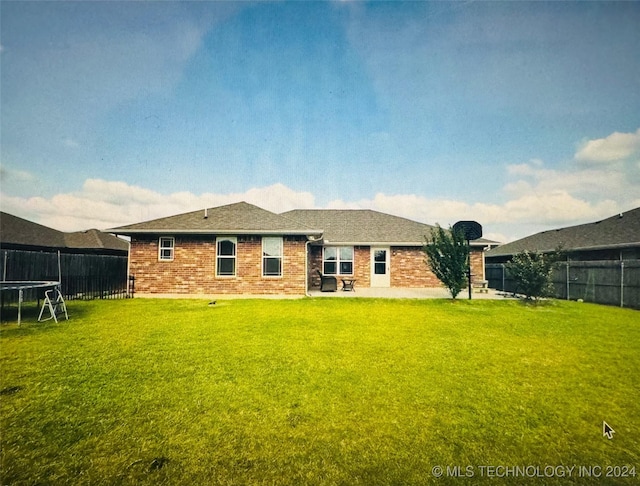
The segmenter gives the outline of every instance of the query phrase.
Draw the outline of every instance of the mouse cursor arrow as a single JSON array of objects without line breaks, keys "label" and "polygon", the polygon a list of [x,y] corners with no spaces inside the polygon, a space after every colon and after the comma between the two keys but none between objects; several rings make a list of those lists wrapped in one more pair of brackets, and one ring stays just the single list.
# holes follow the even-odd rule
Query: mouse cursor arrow
[{"label": "mouse cursor arrow", "polygon": [[613,435],[615,432],[612,428],[612,427],[608,425],[604,420],[603,423],[603,436],[606,436],[608,439],[612,439]]}]

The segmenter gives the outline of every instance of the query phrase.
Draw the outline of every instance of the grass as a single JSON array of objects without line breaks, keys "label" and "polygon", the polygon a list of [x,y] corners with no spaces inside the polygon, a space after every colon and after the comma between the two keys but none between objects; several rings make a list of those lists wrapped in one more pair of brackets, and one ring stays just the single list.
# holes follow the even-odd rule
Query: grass
[{"label": "grass", "polygon": [[[0,326],[1,484],[356,484],[476,484],[481,481],[504,484],[584,484],[600,482],[635,484],[640,470],[640,312],[587,304],[555,302],[536,307],[505,301],[310,299],[295,301],[237,300],[209,306],[204,301],[137,300],[69,302],[69,322]],[[601,478],[578,477],[577,468],[570,476],[487,478],[482,466],[537,466],[541,472],[548,466],[602,467]],[[635,466],[636,478],[605,478],[607,466]],[[602,436],[603,419],[617,431],[611,441]],[[455,466],[473,478],[451,478]],[[443,466],[445,478],[434,478],[433,466]]]}]

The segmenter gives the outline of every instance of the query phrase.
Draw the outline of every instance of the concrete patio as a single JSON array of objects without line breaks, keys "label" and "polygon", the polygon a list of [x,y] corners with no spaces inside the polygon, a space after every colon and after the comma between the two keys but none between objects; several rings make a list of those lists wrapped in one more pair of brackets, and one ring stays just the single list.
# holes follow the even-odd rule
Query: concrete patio
[{"label": "concrete patio", "polygon": [[[317,288],[309,290],[309,297],[314,298],[380,298],[403,299],[451,299],[448,289],[442,288],[356,288],[355,291],[344,291],[340,289],[334,292],[322,292]],[[245,294],[152,294],[136,293],[136,297],[142,298],[200,299],[213,301],[220,300],[249,299],[299,299],[306,297],[303,295],[295,295],[273,294],[267,295]],[[485,300],[492,300],[512,299],[516,298],[512,294],[492,289],[488,289],[487,293],[474,290],[472,294],[472,299]],[[464,300],[468,299],[468,290],[464,289],[457,297],[457,299]]]},{"label": "concrete patio", "polygon": [[[444,299],[451,298],[450,294],[446,288],[357,288],[356,285],[355,291],[344,291],[340,289],[334,292],[322,292],[315,288],[308,293],[313,298],[388,298],[422,299],[439,298]],[[477,292],[475,289],[472,293],[472,299],[513,299],[512,294],[506,293],[489,288],[487,292]],[[468,290],[464,289],[457,297],[459,299],[468,299]]]}]

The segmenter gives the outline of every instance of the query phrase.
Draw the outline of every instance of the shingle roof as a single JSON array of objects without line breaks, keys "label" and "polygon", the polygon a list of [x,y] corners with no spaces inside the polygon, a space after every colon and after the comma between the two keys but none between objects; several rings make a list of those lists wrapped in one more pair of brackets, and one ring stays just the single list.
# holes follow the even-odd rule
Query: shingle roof
[{"label": "shingle roof", "polygon": [[554,250],[561,246],[566,251],[579,251],[640,246],[640,207],[597,222],[562,228],[541,232],[498,247],[487,252],[487,258],[513,255],[525,250],[545,252]]},{"label": "shingle roof", "polygon": [[91,230],[71,233],[65,233],[65,240],[67,248],[86,249],[107,249],[124,251],[128,251],[128,243],[122,239],[116,237],[110,234],[94,229],[89,229]]},{"label": "shingle roof", "polygon": [[2,212],[0,215],[0,241],[4,245],[10,244],[15,245],[36,246],[41,247],[62,248],[66,246],[63,232],[38,224],[10,214]]},{"label": "shingle roof", "polygon": [[7,213],[1,212],[0,217],[0,241],[3,246],[17,246],[62,249],[88,249],[97,250],[102,249],[128,252],[128,243],[112,235],[93,229],[81,232],[65,233],[27,220]]},{"label": "shingle roof", "polygon": [[[245,202],[233,204],[171,216],[110,229],[108,231],[123,235],[146,234],[263,234],[289,234],[323,236],[324,243],[345,244],[403,244],[413,246],[423,246],[425,237],[430,237],[433,226],[392,215],[371,210],[293,210],[281,214],[277,214]],[[478,245],[486,245],[489,240],[482,240]]]},{"label": "shingle roof", "polygon": [[398,243],[410,245],[423,245],[425,236],[430,236],[433,226],[417,222],[404,218],[371,210],[294,210],[283,213],[284,216],[297,220],[306,225],[323,229],[324,243],[347,244],[385,244]]},{"label": "shingle roof", "polygon": [[320,234],[322,230],[306,227],[299,222],[285,216],[274,213],[245,202],[241,202],[233,204],[166,217],[145,222],[109,229],[110,232],[127,235],[150,233],[160,233],[227,234]]}]

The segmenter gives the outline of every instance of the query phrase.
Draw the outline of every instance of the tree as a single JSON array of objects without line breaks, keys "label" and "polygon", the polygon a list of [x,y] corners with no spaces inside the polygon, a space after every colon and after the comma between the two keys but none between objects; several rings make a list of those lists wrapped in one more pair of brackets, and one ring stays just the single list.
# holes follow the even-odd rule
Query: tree
[{"label": "tree", "polygon": [[506,264],[507,269],[516,282],[516,291],[524,294],[527,300],[539,300],[540,298],[549,296],[553,294],[552,273],[554,267],[563,256],[563,252],[559,249],[553,252],[547,253],[522,251],[514,256],[511,261]]},{"label": "tree", "polygon": [[424,247],[427,262],[432,271],[439,280],[448,288],[453,300],[467,285],[467,278],[469,259],[469,249],[463,233],[459,231],[455,231],[451,228],[447,231],[438,225],[432,230],[431,239],[427,241]]}]

